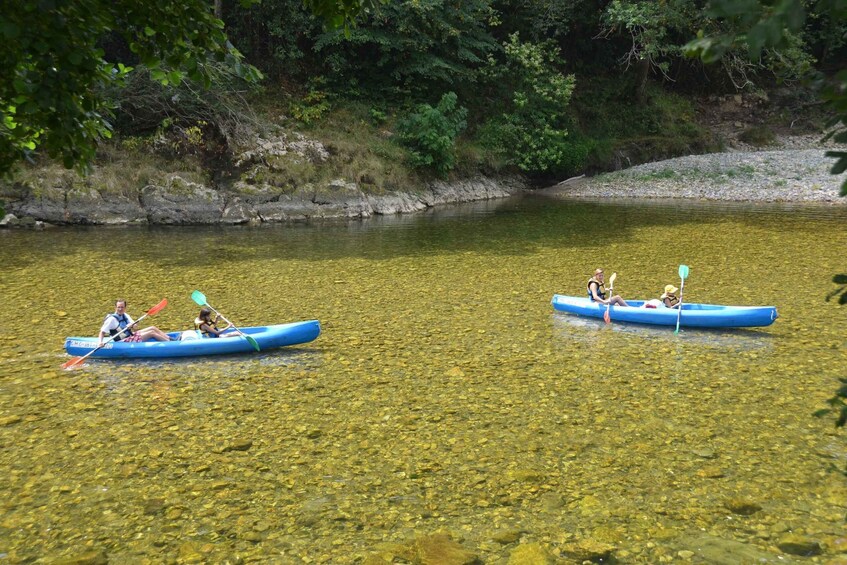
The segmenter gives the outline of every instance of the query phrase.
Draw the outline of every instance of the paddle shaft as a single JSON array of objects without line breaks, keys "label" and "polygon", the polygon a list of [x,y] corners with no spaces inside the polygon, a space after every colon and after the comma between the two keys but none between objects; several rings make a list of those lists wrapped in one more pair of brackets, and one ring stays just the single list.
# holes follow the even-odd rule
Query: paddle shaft
[{"label": "paddle shaft", "polygon": [[680,268],[681,281],[680,290],[680,297],[678,305],[678,316],[676,326],[674,333],[677,334],[679,333],[681,318],[681,314],[683,306],[683,299],[684,281],[688,274],[688,268],[682,265]]},{"label": "paddle shaft", "polygon": [[677,325],[679,325],[679,319],[681,316],[682,307],[683,303],[684,283],[684,279],[682,279],[680,287],[680,297],[678,305],[678,321]]},{"label": "paddle shaft", "polygon": [[614,271],[609,280],[610,284],[608,297],[607,308],[603,318],[606,324],[611,323],[610,312],[611,300],[613,295],[614,283],[617,275]]}]

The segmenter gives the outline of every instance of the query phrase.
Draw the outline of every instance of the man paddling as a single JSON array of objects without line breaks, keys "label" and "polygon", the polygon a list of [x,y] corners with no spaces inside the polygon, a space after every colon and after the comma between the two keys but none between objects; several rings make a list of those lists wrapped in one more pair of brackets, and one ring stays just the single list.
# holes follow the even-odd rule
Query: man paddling
[{"label": "man paddling", "polygon": [[114,336],[114,341],[135,342],[139,342],[148,341],[154,339],[160,341],[172,341],[169,336],[154,326],[150,326],[140,330],[134,330],[136,323],[131,316],[126,313],[126,301],[123,299],[117,299],[115,305],[115,312],[106,316],[99,333],[99,345],[103,345],[105,336]]}]

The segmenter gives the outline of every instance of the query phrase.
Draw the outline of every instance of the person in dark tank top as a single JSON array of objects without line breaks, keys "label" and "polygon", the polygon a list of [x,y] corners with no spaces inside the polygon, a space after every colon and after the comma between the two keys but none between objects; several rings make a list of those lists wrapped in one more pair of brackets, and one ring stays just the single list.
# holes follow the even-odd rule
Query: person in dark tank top
[{"label": "person in dark tank top", "polygon": [[603,269],[597,268],[592,276],[588,281],[587,286],[588,296],[592,301],[604,304],[609,304],[623,306],[629,306],[621,296],[617,295],[606,297],[606,293],[604,273]]}]

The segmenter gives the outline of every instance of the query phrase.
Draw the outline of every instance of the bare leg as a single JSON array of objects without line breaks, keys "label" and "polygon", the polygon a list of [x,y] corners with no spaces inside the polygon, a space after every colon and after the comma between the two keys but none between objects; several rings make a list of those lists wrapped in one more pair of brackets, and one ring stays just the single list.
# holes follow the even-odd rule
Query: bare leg
[{"label": "bare leg", "polygon": [[148,341],[154,339],[160,341],[170,341],[171,339],[169,336],[154,326],[151,326],[136,332],[140,336],[142,341]]},{"label": "bare leg", "polygon": [[628,307],[628,305],[623,298],[618,295],[615,295],[610,298],[610,303],[616,305],[627,307]]}]

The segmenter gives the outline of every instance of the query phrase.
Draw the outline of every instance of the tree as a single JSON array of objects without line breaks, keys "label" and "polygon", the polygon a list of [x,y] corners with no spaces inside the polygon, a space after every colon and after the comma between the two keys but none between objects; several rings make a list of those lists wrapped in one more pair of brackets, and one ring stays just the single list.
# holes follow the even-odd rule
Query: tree
[{"label": "tree", "polygon": [[484,67],[488,55],[501,49],[488,28],[493,15],[489,0],[468,0],[460,3],[443,0],[401,0],[390,4],[366,18],[351,32],[332,31],[317,38],[315,49],[324,61],[332,81],[341,88],[348,87],[365,90],[370,97],[401,97],[409,94],[417,100],[429,99],[454,90],[460,97],[476,88],[479,69]]},{"label": "tree", "polygon": [[637,70],[636,93],[639,97],[643,94],[650,71],[658,72],[667,79],[669,68],[669,58],[682,55],[682,39],[689,26],[696,23],[700,11],[688,0],[677,0],[669,2],[614,0],[605,8],[602,17],[603,28],[599,36],[606,38],[615,34],[624,34],[629,36],[630,44],[628,51],[621,56],[619,60],[627,69],[633,67]]},{"label": "tree", "polygon": [[[793,33],[799,33],[808,18],[804,0],[759,1],[755,0],[711,0],[709,13],[712,17],[728,22],[727,31],[719,35],[708,35],[701,31],[696,38],[685,47],[689,55],[698,56],[706,63],[716,62],[739,43],[746,44],[750,59],[758,59],[765,48],[785,46]],[[831,129],[828,136],[840,143],[847,143],[847,69],[841,68],[830,81],[819,74],[814,78],[820,97],[834,113],[834,117],[828,125]],[[843,21],[847,21],[847,0],[821,0],[814,5],[813,15],[834,22],[842,22],[840,30],[844,33]],[[841,174],[847,171],[847,151],[832,150],[826,153],[837,160],[831,170],[832,174]],[[841,196],[847,196],[847,178],[841,188]]]},{"label": "tree", "polygon": [[467,110],[459,105],[457,95],[451,91],[443,95],[435,108],[427,104],[422,104],[398,124],[398,131],[402,143],[409,149],[412,166],[433,169],[438,175],[445,176],[453,168],[455,161],[455,139],[466,126]]},{"label": "tree", "polygon": [[187,76],[207,85],[211,82],[205,62],[212,60],[225,63],[242,76],[256,80],[259,76],[255,69],[242,63],[240,54],[229,44],[219,21],[205,0],[156,0],[140,3],[129,0],[77,0],[73,2],[41,0],[21,3],[17,10],[5,10],[0,16],[0,36],[3,40],[0,49],[0,173],[8,172],[14,163],[40,148],[70,167],[85,168],[93,157],[98,141],[111,136],[110,103],[104,94],[107,88],[124,81],[132,69],[122,61],[110,62],[98,42],[108,33],[120,34],[140,64],[149,69],[154,79],[164,84],[178,84]]},{"label": "tree", "polygon": [[[128,61],[107,61],[100,43],[109,34],[116,35],[126,42],[137,64],[149,70],[152,78],[164,85],[179,84],[186,76],[208,87],[212,79],[209,62],[225,65],[240,77],[256,82],[262,76],[253,66],[245,64],[241,55],[228,41],[221,21],[213,13],[213,3],[206,0],[149,0],[142,2],[131,0],[27,0],[0,11],[0,174],[8,173],[15,163],[40,150],[62,161],[68,167],[86,168],[93,157],[99,140],[111,137],[111,104],[105,93],[109,88],[122,85],[132,69]],[[307,7],[334,26],[347,25],[361,11],[371,8],[377,0],[306,0]],[[238,0],[245,7],[257,0]]]},{"label": "tree", "polygon": [[588,147],[575,145],[568,133],[566,112],[576,83],[575,76],[562,74],[556,68],[564,63],[558,48],[550,42],[538,44],[523,41],[514,33],[504,45],[505,62],[490,60],[488,71],[488,83],[498,85],[501,90],[494,99],[504,99],[505,111],[484,124],[481,136],[486,144],[499,153],[510,163],[526,173],[538,175],[568,173],[583,167]]}]

